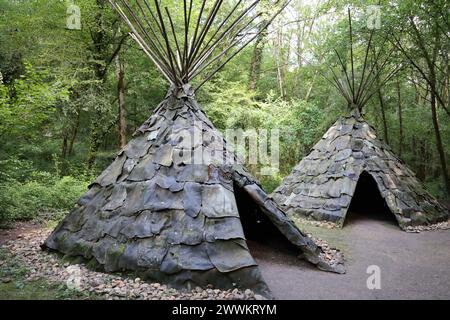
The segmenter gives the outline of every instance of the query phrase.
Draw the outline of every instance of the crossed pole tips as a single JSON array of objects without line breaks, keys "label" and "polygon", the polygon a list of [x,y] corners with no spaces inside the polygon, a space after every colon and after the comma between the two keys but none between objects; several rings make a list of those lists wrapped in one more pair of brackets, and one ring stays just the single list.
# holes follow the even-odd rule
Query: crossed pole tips
[{"label": "crossed pole tips", "polygon": [[[350,63],[349,67],[343,56],[335,48],[334,51],[338,60],[339,73],[330,67],[331,75],[331,80],[325,77],[340,93],[348,103],[349,106],[357,108],[360,113],[369,101],[378,91],[382,87],[394,77],[402,67],[401,65],[397,67],[388,70],[387,65],[394,51],[393,49],[382,58],[384,44],[387,40],[387,36],[384,37],[381,48],[377,51],[372,45],[375,30],[371,30],[365,51],[364,60],[362,68],[359,72],[361,75],[357,78],[357,71],[355,66],[354,49],[354,36],[350,9],[348,9],[349,32],[350,54]],[[386,76],[382,76],[384,71]],[[371,50],[373,56],[371,59]]]},{"label": "crossed pole tips", "polygon": [[260,0],[254,1],[247,5],[245,0],[238,0],[220,19],[218,14],[225,0],[215,0],[212,6],[207,5],[207,0],[202,0],[196,17],[194,17],[194,0],[183,0],[183,22],[181,26],[177,26],[168,7],[161,8],[160,1],[156,0],[151,4],[149,0],[135,0],[132,5],[128,0],[108,0],[129,27],[131,36],[149,57],[168,81],[172,84],[179,87],[190,82],[201,74],[205,74],[194,91],[199,89],[216,74],[232,59],[263,32],[292,0],[283,1],[276,11],[268,18],[264,18],[262,12],[258,12],[257,8]]}]

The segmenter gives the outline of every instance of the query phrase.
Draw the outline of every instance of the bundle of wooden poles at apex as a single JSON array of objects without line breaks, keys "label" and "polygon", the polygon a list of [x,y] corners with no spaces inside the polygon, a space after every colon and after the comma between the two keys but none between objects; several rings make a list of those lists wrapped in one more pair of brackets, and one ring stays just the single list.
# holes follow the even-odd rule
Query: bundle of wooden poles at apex
[{"label": "bundle of wooden poles at apex", "polygon": [[[331,73],[331,80],[326,75],[325,77],[338,91],[341,95],[347,101],[350,111],[355,111],[362,113],[364,108],[373,96],[401,70],[402,66],[401,64],[389,70],[388,71],[387,65],[394,51],[384,53],[383,45],[378,50],[372,46],[372,42],[375,35],[376,29],[374,28],[370,30],[369,38],[365,50],[364,61],[362,66],[359,70],[355,65],[354,48],[354,36],[352,24],[351,10],[348,8],[349,36],[349,45],[350,43],[349,57],[345,57],[335,49],[334,50],[339,62],[337,66],[331,66],[329,69]],[[383,44],[387,41],[389,37],[383,36]]]},{"label": "bundle of wooden poles at apex", "polygon": [[[129,27],[131,36],[141,47],[154,63],[169,82],[178,87],[188,83],[203,73],[207,73],[196,87],[194,91],[198,90],[240,52],[244,49],[266,29],[280,12],[289,4],[291,0],[280,1],[274,13],[267,18],[262,12],[258,12],[257,8],[261,1],[257,0],[246,6],[244,0],[239,0],[219,19],[219,13],[224,4],[224,0],[216,0],[210,7],[207,0],[202,0],[199,8],[194,9],[194,0],[183,0],[184,20],[181,26],[176,25],[168,7],[162,8],[159,0],[154,0],[153,5],[147,0],[136,0],[134,6],[126,0],[110,0],[110,2]],[[199,14],[195,16],[193,12],[198,10]]]}]

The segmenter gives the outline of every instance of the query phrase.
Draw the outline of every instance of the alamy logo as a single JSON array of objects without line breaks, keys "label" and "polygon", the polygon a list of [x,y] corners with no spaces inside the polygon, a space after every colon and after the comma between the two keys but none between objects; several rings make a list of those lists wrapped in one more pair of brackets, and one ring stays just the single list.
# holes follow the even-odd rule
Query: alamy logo
[{"label": "alamy logo", "polygon": [[379,5],[369,5],[367,8],[366,12],[367,18],[367,28],[371,30],[380,29],[381,29],[381,6]]},{"label": "alamy logo", "polygon": [[66,272],[69,274],[69,278],[66,282],[67,287],[71,290],[74,290],[81,291],[81,282],[82,272],[80,267],[76,265],[72,266],[70,266],[66,268]]},{"label": "alamy logo", "polygon": [[72,0],[67,2],[69,3],[68,4],[66,14],[67,14],[66,25],[69,30],[81,30],[81,12],[79,6],[75,5]]},{"label": "alamy logo", "polygon": [[[195,122],[191,129],[172,130],[171,138],[176,144],[173,154],[173,159],[175,163],[179,163],[199,165],[209,164],[220,165],[234,165],[236,161],[231,152],[234,152],[239,160],[243,163],[260,166],[260,174],[268,176],[273,175],[279,172],[280,150],[279,144],[280,140],[280,134],[279,130],[261,130],[251,129],[247,130],[239,129],[227,129],[224,137],[205,128],[201,122]],[[159,132],[155,131],[148,136],[148,140],[156,140]]]},{"label": "alamy logo", "polygon": [[367,267],[367,272],[370,276],[368,278],[366,283],[369,290],[381,290],[381,268],[378,266],[374,265]]}]

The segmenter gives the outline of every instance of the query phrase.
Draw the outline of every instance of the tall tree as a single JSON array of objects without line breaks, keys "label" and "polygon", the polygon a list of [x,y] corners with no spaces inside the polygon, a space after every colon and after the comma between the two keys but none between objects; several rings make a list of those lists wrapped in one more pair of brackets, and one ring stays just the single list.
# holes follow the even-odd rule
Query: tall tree
[{"label": "tall tree", "polygon": [[[107,0],[96,0],[96,6],[94,15],[93,24],[90,28],[90,33],[92,42],[89,48],[92,54],[92,65],[98,85],[98,94],[102,95],[105,91],[104,85],[106,80],[107,72],[109,67],[119,53],[127,35],[122,35],[118,32],[118,28],[113,28],[119,21],[117,16],[108,15],[109,3]],[[105,121],[104,117],[105,111],[99,106],[95,106],[94,115],[91,125],[90,144],[87,162],[87,168],[92,170],[105,133],[109,126]]]},{"label": "tall tree", "polygon": [[261,74],[261,69],[263,57],[263,53],[267,40],[268,33],[267,28],[261,32],[257,38],[254,46],[253,51],[252,57],[250,65],[250,71],[249,82],[248,86],[249,90],[254,91],[256,90],[258,81],[259,81]]},{"label": "tall tree", "polygon": [[272,1],[268,0],[263,0],[261,4],[261,13],[264,17],[262,21],[261,28],[264,27],[262,30],[259,30],[259,34],[255,41],[253,49],[251,61],[250,66],[250,71],[248,87],[250,91],[255,91],[257,87],[257,84],[261,76],[261,71],[263,56],[264,49],[267,43],[268,33],[269,35],[268,29],[270,26],[269,19],[270,21],[270,7],[272,6],[277,7],[281,1],[279,0]]},{"label": "tall tree", "polygon": [[400,78],[398,76],[397,78],[396,84],[397,98],[398,111],[399,129],[399,149],[398,154],[401,158],[402,157],[403,151],[404,136],[403,121],[402,99],[401,88]]},{"label": "tall tree", "polygon": [[443,71],[440,53],[444,48],[443,44],[448,42],[448,1],[437,0],[431,2],[425,1],[413,2],[400,6],[396,12],[399,17],[408,22],[402,28],[399,35],[392,33],[393,43],[422,78],[426,82],[430,97],[429,101],[433,124],[436,148],[439,156],[440,163],[443,182],[446,188],[448,195],[450,195],[450,180],[446,156],[443,144],[438,112],[440,106],[450,117],[450,111],[447,106],[441,93],[443,92],[441,88],[443,82],[441,76],[447,77],[447,70]]},{"label": "tall tree", "polygon": [[124,65],[120,53],[116,55],[116,71],[118,83],[118,121],[119,141],[119,145],[122,149],[126,144],[126,127],[125,104],[125,74]]},{"label": "tall tree", "polygon": [[[278,19],[276,27],[276,31],[274,41],[274,45],[275,57],[277,73],[277,80],[279,92],[281,97],[284,98],[286,93],[285,90],[285,65],[287,62],[285,58],[285,54],[283,26],[282,21]],[[290,48],[285,49],[290,51]]]},{"label": "tall tree", "polygon": [[441,6],[436,7],[436,3],[423,3],[418,7],[417,12],[407,12],[408,29],[405,31],[408,36],[407,40],[411,42],[417,50],[417,55],[407,49],[399,37],[395,37],[393,42],[411,64],[418,72],[426,83],[430,94],[430,106],[436,144],[436,148],[438,152],[441,165],[442,178],[448,194],[450,196],[450,179],[447,166],[447,161],[444,149],[438,115],[438,104],[450,115],[439,88],[440,84],[438,77],[438,73],[440,69],[439,62],[439,53],[442,49],[442,42],[443,38],[448,40],[448,35],[444,32],[440,23],[441,11],[445,11],[446,6],[443,2],[439,1]]}]

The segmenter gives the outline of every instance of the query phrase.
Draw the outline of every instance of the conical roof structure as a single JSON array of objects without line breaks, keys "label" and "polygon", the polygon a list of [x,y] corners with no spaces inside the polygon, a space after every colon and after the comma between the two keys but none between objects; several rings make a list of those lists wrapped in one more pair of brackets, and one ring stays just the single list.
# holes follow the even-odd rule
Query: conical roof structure
[{"label": "conical roof structure", "polygon": [[[371,46],[374,35],[374,29],[372,29],[365,52],[364,62],[358,65],[354,58],[352,22],[350,8],[348,14],[349,24],[350,56],[347,60],[335,49],[340,72],[331,68],[332,78],[331,83],[347,102],[350,111],[348,116],[341,117],[312,149],[311,153],[300,162],[273,193],[272,197],[287,213],[317,220],[328,220],[342,227],[360,181],[364,187],[366,179],[375,181],[379,193],[389,209],[395,216],[401,228],[423,224],[431,224],[448,218],[448,211],[424,189],[413,173],[393,152],[391,148],[377,137],[375,130],[362,117],[363,109],[374,94],[391,79],[395,76],[401,66],[397,66],[382,76],[392,52],[387,55],[381,63],[383,48],[377,52]],[[360,187],[362,193],[372,192],[364,188]],[[375,197],[375,194],[365,194],[366,197]],[[373,49],[374,55],[370,57],[370,50]]]},{"label": "conical roof structure", "polygon": [[435,223],[448,218],[448,211],[434,198],[426,191],[410,169],[393,152],[391,148],[377,137],[375,130],[360,115],[356,113],[339,119],[313,148],[310,154],[297,165],[292,172],[272,194],[273,199],[289,214],[320,220],[331,221],[343,226],[347,214],[361,176],[365,173],[371,176],[377,184],[378,191],[389,209],[393,213],[401,228],[418,225]]},{"label": "conical roof structure", "polygon": [[[270,226],[310,262],[327,271],[344,272],[342,264],[330,265],[325,259],[322,249],[298,229],[279,207],[273,202],[230,150],[222,136],[209,120],[196,101],[195,93],[182,74],[173,69],[167,73],[169,80],[177,78],[181,83],[174,80],[166,97],[153,114],[135,134],[133,139],[119,153],[116,159],[97,179],[76,206],[58,226],[45,242],[44,247],[74,257],[82,257],[109,272],[120,271],[137,272],[141,277],[166,283],[175,287],[190,287],[212,285],[218,288],[249,288],[268,297],[270,293],[247,246],[246,234],[260,230],[262,223]],[[169,63],[163,65],[162,69],[168,69]],[[140,34],[135,31],[134,37],[138,38]]]},{"label": "conical roof structure", "polygon": [[[137,132],[134,139],[119,153],[117,158],[95,181],[87,194],[80,199],[76,207],[58,226],[45,243],[46,247],[71,256],[80,256],[99,264],[107,271],[129,270],[140,272],[147,278],[166,282],[177,287],[189,282],[194,286],[212,284],[219,287],[230,288],[234,282],[262,293],[268,292],[247,246],[240,216],[251,214],[239,211],[235,193],[245,193],[283,236],[298,248],[308,260],[325,270],[340,271],[340,266],[329,266],[321,257],[321,250],[293,224],[266,194],[233,154],[227,150],[226,143],[199,107],[191,90],[185,87],[186,91],[174,89],[170,92],[154,114]],[[198,141],[192,143],[188,137],[198,137]],[[251,228],[257,228],[256,221]]]}]

